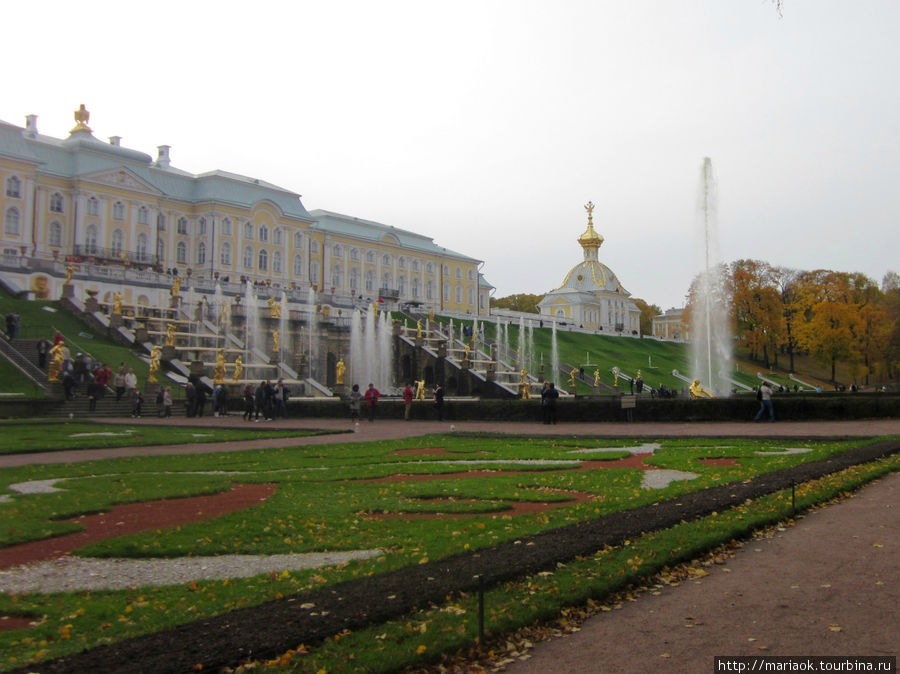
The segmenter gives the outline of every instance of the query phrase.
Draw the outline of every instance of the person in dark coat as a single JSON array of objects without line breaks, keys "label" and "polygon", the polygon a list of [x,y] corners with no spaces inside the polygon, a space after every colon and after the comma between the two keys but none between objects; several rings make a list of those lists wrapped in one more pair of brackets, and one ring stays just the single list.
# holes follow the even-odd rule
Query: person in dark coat
[{"label": "person in dark coat", "polygon": [[185,391],[186,401],[186,417],[194,417],[196,413],[197,393],[196,388],[193,383],[189,381],[186,385]]},{"label": "person in dark coat", "polygon": [[50,340],[42,339],[37,344],[37,353],[38,367],[41,369],[46,369],[47,363],[47,355],[51,346]]},{"label": "person in dark coat", "polygon": [[206,391],[204,386],[200,385],[201,386],[196,386],[196,416],[201,417],[203,416],[206,400]]},{"label": "person in dark coat", "polygon": [[443,417],[444,393],[443,387],[438,383],[436,383],[433,389],[434,405],[438,421],[442,421]]},{"label": "person in dark coat", "polygon": [[248,421],[252,420],[254,408],[254,391],[252,385],[248,383],[244,388],[242,394],[244,406],[244,411],[242,417]]},{"label": "person in dark coat", "polygon": [[544,424],[557,424],[556,407],[556,401],[560,395],[553,382],[546,382],[541,393],[541,402],[543,421]]},{"label": "person in dark coat", "polygon": [[368,418],[370,422],[374,421],[376,405],[381,393],[375,388],[373,383],[370,382],[364,396],[368,412]]}]

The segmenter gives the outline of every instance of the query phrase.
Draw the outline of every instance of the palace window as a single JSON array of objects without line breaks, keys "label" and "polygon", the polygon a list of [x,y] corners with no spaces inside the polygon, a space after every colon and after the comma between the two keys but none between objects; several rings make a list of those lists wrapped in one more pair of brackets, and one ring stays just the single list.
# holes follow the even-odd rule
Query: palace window
[{"label": "palace window", "polygon": [[374,288],[374,271],[368,270],[365,277],[365,290],[371,292]]},{"label": "palace window", "polygon": [[398,279],[398,290],[400,296],[404,296],[406,292],[406,281],[405,276],[401,275]]},{"label": "palace window", "polygon": [[468,290],[468,304],[472,306],[475,302],[474,301],[474,290],[471,286]]},{"label": "palace window", "polygon": [[426,283],[426,300],[433,300],[433,282],[429,279]]},{"label": "palace window", "polygon": [[455,271],[455,275],[457,279],[461,279],[462,277],[462,270],[460,267],[456,267]]},{"label": "palace window", "polygon": [[318,284],[319,282],[319,269],[320,269],[318,260],[311,260],[310,266],[309,279],[311,283]]},{"label": "palace window", "polygon": [[87,211],[88,215],[95,216],[99,216],[99,200],[93,196],[88,199],[87,204]]},{"label": "palace window", "polygon": [[468,278],[470,281],[474,280],[474,277],[475,273],[473,269],[469,269],[468,272]]},{"label": "palace window", "polygon": [[419,281],[417,277],[412,277],[412,295],[413,299],[417,299],[419,295]]},{"label": "palace window", "polygon": [[250,246],[246,246],[243,251],[242,261],[244,269],[252,269],[253,263],[253,251]]},{"label": "palace window", "polygon": [[351,290],[354,292],[359,288],[359,270],[355,267],[350,270],[350,282],[349,280]]},{"label": "palace window", "polygon": [[293,274],[295,277],[302,278],[303,274],[303,260],[302,255],[296,254],[293,259]]},{"label": "palace window", "polygon": [[138,224],[142,224],[146,225],[149,224],[149,209],[145,206],[141,206],[138,211],[137,218]]},{"label": "palace window", "polygon": [[427,262],[425,267],[425,271],[430,274],[433,273],[433,265],[431,262]]},{"label": "palace window", "polygon": [[399,268],[404,269],[406,268],[406,261],[405,257],[401,256],[398,261],[398,264]]},{"label": "palace window", "polygon": [[314,240],[310,242],[310,253],[311,255],[315,255],[319,254],[319,242]]},{"label": "palace window", "polygon": [[177,244],[176,251],[176,262],[179,264],[187,264],[187,247],[186,243],[182,241]]},{"label": "palace window", "polygon": [[157,260],[162,263],[166,260],[166,244],[164,240],[158,237],[157,242]]},{"label": "palace window", "polygon": [[54,221],[50,224],[49,229],[48,242],[51,247],[60,247],[62,242],[62,227],[59,221]]},{"label": "palace window", "polygon": [[197,255],[197,265],[204,265],[206,260],[206,245],[204,242],[200,242],[198,246]]},{"label": "palace window", "polygon": [[418,260],[414,260],[413,259],[412,266],[413,271],[418,272],[420,267],[419,262]]},{"label": "palace window", "polygon": [[368,251],[366,254],[366,262],[369,263],[374,263],[375,259],[375,256],[373,251]]},{"label": "palace window", "polygon": [[225,236],[229,236],[229,237],[233,235],[232,222],[230,218],[224,218],[222,221],[222,235]]},{"label": "palace window", "polygon": [[455,288],[455,293],[456,301],[457,305],[462,303],[462,286],[458,284],[457,284]]},{"label": "palace window", "polygon": [[220,249],[220,261],[221,265],[226,266],[230,266],[231,264],[232,252],[230,243],[224,242]]},{"label": "palace window", "polygon": [[261,271],[268,271],[268,253],[266,249],[260,249],[258,256],[258,269]]},{"label": "palace window", "polygon": [[259,225],[259,240],[263,242],[268,242],[269,238],[269,231],[268,227],[264,225]]},{"label": "palace window", "polygon": [[60,193],[56,192],[50,198],[50,212],[61,213],[63,212],[63,197]]},{"label": "palace window", "polygon": [[205,235],[207,228],[207,222],[205,218],[200,218],[198,225],[198,235]]},{"label": "palace window", "polygon": [[283,239],[283,231],[281,227],[274,229],[273,236],[273,243],[276,245],[282,245]]},{"label": "palace window", "polygon": [[163,213],[158,213],[157,218],[157,227],[159,231],[166,231],[166,217]]},{"label": "palace window", "polygon": [[253,240],[254,236],[254,228],[252,222],[246,222],[243,227],[243,238],[246,240]]},{"label": "palace window", "polygon": [[342,284],[343,269],[341,264],[336,264],[332,266],[331,281],[331,285],[335,288],[341,288]]},{"label": "palace window", "polygon": [[449,302],[450,298],[450,282],[443,282],[442,293],[443,301]]},{"label": "palace window", "polygon": [[18,236],[20,233],[20,217],[18,209],[14,207],[9,207],[5,213],[4,226],[4,231],[6,235],[13,236]]},{"label": "palace window", "polygon": [[88,254],[97,254],[97,244],[98,230],[96,225],[92,224],[87,227],[85,238],[85,249]]},{"label": "palace window", "polygon": [[176,230],[177,234],[181,234],[184,235],[188,234],[188,219],[182,217],[177,220]]},{"label": "palace window", "polygon": [[148,238],[146,234],[142,233],[138,235],[136,245],[136,257],[139,262],[147,262],[149,258],[148,255]]},{"label": "palace window", "polygon": [[338,258],[342,257],[342,249],[340,245],[336,243],[333,247],[332,252],[332,256]]},{"label": "palace window", "polygon": [[273,253],[272,264],[272,269],[273,273],[281,274],[282,270],[282,255],[280,251],[276,251]]},{"label": "palace window", "polygon": [[[382,259],[382,265],[385,266],[391,266],[392,262],[392,259],[390,255],[385,254]],[[384,286],[387,287],[389,286]]]},{"label": "palace window", "polygon": [[350,251],[350,259],[353,261],[358,261],[359,259],[359,252],[357,248],[352,248]]},{"label": "palace window", "polygon": [[392,276],[390,272],[384,272],[382,278],[382,288],[392,288]]},{"label": "palace window", "polygon": [[294,248],[298,249],[302,249],[303,245],[303,236],[301,232],[295,232],[293,236],[293,244]]},{"label": "palace window", "polygon": [[15,176],[9,177],[6,182],[6,196],[13,198],[21,198],[21,180]]},{"label": "palace window", "polygon": [[113,204],[113,219],[119,221],[123,221],[125,218],[125,207],[124,202],[118,201]]},{"label": "palace window", "polygon": [[122,252],[124,248],[124,232],[120,229],[115,229],[112,234],[111,243],[111,251],[112,255],[118,257]]}]

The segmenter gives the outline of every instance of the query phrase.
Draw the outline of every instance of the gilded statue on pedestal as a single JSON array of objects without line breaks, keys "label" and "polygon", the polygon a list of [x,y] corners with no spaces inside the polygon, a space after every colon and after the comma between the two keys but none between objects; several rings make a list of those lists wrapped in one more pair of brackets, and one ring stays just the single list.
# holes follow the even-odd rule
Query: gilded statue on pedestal
[{"label": "gilded statue on pedestal", "polygon": [[599,384],[600,372],[599,368],[594,370],[594,377],[593,386],[598,388]]},{"label": "gilded statue on pedestal", "polygon": [[175,346],[175,334],[177,327],[174,323],[168,323],[167,328],[166,341],[165,346]]},{"label": "gilded statue on pedestal", "polygon": [[273,339],[273,352],[277,354],[280,352],[280,334],[278,329],[272,331]]},{"label": "gilded statue on pedestal", "polygon": [[423,379],[415,382],[416,384],[416,400],[425,400],[425,380]]},{"label": "gilded statue on pedestal", "polygon": [[281,307],[279,303],[278,304],[272,296],[267,299],[267,305],[269,306],[271,318],[275,318],[277,319],[281,317]]},{"label": "gilded statue on pedestal", "polygon": [[703,387],[699,379],[695,379],[689,388],[689,391],[691,399],[710,398],[714,398],[714,395]]},{"label": "gilded statue on pedestal", "polygon": [[226,370],[224,350],[220,348],[217,354],[213,380],[215,384],[220,384],[224,383],[225,379]]},{"label": "gilded statue on pedestal", "polygon": [[170,292],[172,297],[176,298],[180,296],[181,278],[180,276],[176,276],[174,281]]},{"label": "gilded statue on pedestal", "polygon": [[243,370],[243,364],[242,359],[240,355],[238,355],[234,363],[233,383],[238,384]]},{"label": "gilded statue on pedestal", "polygon": [[336,384],[344,384],[344,378],[346,370],[346,366],[342,358],[336,363]]},{"label": "gilded statue on pedestal", "polygon": [[113,314],[118,314],[119,316],[122,312],[122,294],[120,291],[116,291],[113,296]]},{"label": "gilded statue on pedestal", "polygon": [[68,265],[65,270],[65,278],[64,285],[71,285],[72,280],[75,269],[74,265]]},{"label": "gilded statue on pedestal", "polygon": [[65,357],[64,342],[60,341],[49,349],[50,360],[48,370],[48,380],[54,382],[59,381],[59,375],[61,374]]},{"label": "gilded statue on pedestal", "polygon": [[151,349],[148,382],[153,383],[157,383],[157,375],[160,364],[160,347],[157,345]]}]

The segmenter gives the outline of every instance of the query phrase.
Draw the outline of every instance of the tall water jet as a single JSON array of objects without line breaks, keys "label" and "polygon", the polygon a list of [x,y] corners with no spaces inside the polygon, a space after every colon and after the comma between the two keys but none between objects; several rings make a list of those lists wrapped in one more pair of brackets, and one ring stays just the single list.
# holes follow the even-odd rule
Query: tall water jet
[{"label": "tall water jet", "polygon": [[285,356],[290,352],[288,325],[289,316],[288,315],[288,301],[286,292],[282,289],[280,302],[279,337],[280,335],[278,359],[280,363],[287,360]]},{"label": "tall water jet", "polygon": [[314,288],[310,286],[307,301],[308,335],[308,352],[307,356],[308,368],[308,376],[314,380],[318,374],[317,321],[316,292]]},{"label": "tall water jet", "polygon": [[730,389],[729,380],[732,368],[732,352],[729,310],[731,299],[727,294],[727,287],[725,283],[725,269],[720,257],[718,246],[718,232],[716,222],[716,184],[713,176],[711,158],[705,157],[701,173],[701,195],[702,227],[699,238],[698,253],[701,258],[700,271],[695,283],[691,299],[691,333],[694,376],[720,396],[727,395]]},{"label": "tall water jet", "polygon": [[254,353],[260,351],[259,310],[255,293],[251,283],[247,281],[245,288],[245,363],[251,363],[255,361]]},{"label": "tall water jet", "polygon": [[552,322],[551,347],[551,371],[547,381],[557,382],[560,368],[559,359],[557,337],[557,324],[555,318]]}]

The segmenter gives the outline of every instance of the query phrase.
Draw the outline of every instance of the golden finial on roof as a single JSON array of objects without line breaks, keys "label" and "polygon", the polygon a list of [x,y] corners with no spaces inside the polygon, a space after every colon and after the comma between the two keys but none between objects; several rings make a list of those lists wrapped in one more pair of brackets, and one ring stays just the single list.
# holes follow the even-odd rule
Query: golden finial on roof
[{"label": "golden finial on roof", "polygon": [[91,130],[87,124],[90,118],[90,113],[86,108],[84,104],[81,104],[79,109],[74,112],[74,118],[78,124],[69,132],[73,133],[81,131],[86,131],[90,134]]},{"label": "golden finial on roof", "polygon": [[585,250],[592,249],[594,252],[604,241],[603,237],[596,232],[593,227],[592,216],[594,205],[590,200],[584,207],[588,214],[588,223],[587,230],[577,239]]}]

